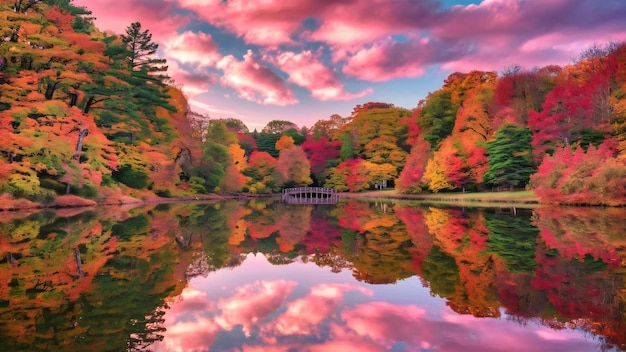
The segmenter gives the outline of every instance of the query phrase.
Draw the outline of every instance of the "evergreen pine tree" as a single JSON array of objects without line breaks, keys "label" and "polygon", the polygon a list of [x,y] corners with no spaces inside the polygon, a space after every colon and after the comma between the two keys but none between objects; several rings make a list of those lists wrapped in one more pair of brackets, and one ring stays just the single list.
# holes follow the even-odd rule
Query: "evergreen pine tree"
[{"label": "evergreen pine tree", "polygon": [[126,35],[120,36],[128,51],[127,56],[129,64],[129,69],[138,74],[155,74],[162,80],[166,77],[162,75],[157,74],[167,71],[166,59],[159,59],[155,57],[158,48],[158,44],[152,41],[152,34],[147,30],[142,31],[140,22],[133,22],[126,30]]}]

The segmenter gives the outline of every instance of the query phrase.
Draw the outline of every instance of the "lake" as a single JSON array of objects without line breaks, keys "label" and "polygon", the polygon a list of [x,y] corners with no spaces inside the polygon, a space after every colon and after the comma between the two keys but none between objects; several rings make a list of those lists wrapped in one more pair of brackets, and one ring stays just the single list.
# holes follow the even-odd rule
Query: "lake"
[{"label": "lake", "polygon": [[111,207],[18,213],[0,213],[0,350],[5,351],[526,351],[626,351],[626,209],[594,208],[483,208],[430,205],[407,201],[341,199],[337,205],[290,205],[267,199],[190,203],[157,204],[143,207]]}]

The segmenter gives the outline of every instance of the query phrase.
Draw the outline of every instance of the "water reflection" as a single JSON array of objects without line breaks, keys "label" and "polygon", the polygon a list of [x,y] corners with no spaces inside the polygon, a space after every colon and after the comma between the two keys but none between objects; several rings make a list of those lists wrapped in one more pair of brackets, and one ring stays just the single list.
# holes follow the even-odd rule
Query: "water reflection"
[{"label": "water reflection", "polygon": [[446,208],[422,206],[407,202],[366,202],[347,200],[335,205],[289,205],[277,202],[256,200],[192,204],[166,204],[134,209],[101,209],[60,213],[42,212],[21,217],[10,213],[0,224],[0,347],[4,350],[195,350],[236,351],[341,350],[378,351],[556,350],[579,351],[626,349],[626,287],[625,283],[626,235],[626,209],[546,208],[530,210]]}]

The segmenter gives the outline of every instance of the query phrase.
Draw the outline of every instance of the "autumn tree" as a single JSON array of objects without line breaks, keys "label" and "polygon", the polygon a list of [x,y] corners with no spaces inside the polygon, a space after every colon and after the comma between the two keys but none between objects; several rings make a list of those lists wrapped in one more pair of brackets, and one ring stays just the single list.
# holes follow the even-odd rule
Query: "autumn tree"
[{"label": "autumn tree", "polygon": [[294,141],[292,137],[285,135],[284,135],[280,137],[276,143],[275,149],[279,151],[279,152],[283,150],[294,146]]},{"label": "autumn tree", "polygon": [[342,162],[336,167],[330,169],[329,174],[326,180],[325,187],[337,189],[339,191],[359,192],[370,188],[369,170],[366,165],[364,160],[360,159],[351,159]]},{"label": "autumn tree", "polygon": [[533,133],[532,144],[538,158],[542,157],[544,153],[551,153],[555,147],[569,146],[580,140],[584,129],[591,126],[592,112],[591,96],[587,90],[589,87],[580,86],[573,79],[556,86],[547,96],[540,112],[531,111],[529,115],[528,124]]},{"label": "autumn tree", "polygon": [[446,171],[444,166],[437,158],[431,157],[428,161],[422,178],[422,182],[427,185],[429,189],[433,192],[437,193],[441,190],[448,189],[452,189],[453,185],[449,182],[446,176]]},{"label": "autumn tree", "polygon": [[317,140],[312,136],[308,136],[306,140],[301,146],[306,153],[311,166],[311,171],[317,183],[321,185],[324,181],[328,168],[336,166],[338,162],[339,154],[341,143],[340,141],[330,141],[325,137],[321,137]]},{"label": "autumn tree", "polygon": [[402,171],[400,174],[396,184],[397,189],[402,193],[419,193],[422,189],[422,185],[421,181],[425,171],[430,154],[430,144],[423,139],[419,139],[413,146]]},{"label": "autumn tree", "polygon": [[343,126],[349,122],[351,118],[345,118],[337,114],[332,114],[328,120],[319,120],[312,126],[312,131],[314,138],[326,137],[330,140],[335,139],[337,133]]},{"label": "autumn tree", "polygon": [[241,172],[249,179],[247,187],[248,187],[250,193],[271,193],[279,190],[281,186],[277,180],[276,172],[277,164],[277,160],[267,152],[259,151],[252,151],[248,161],[248,167]]},{"label": "autumn tree", "polygon": [[263,127],[262,132],[266,133],[275,134],[279,134],[293,128],[297,130],[297,125],[292,122],[284,120],[271,120],[273,121],[268,122],[264,128]]},{"label": "autumn tree", "polygon": [[598,147],[590,146],[585,153],[581,146],[573,150],[569,148],[558,148],[552,156],[546,154],[536,173],[530,177],[531,186],[543,202],[547,203],[620,205],[626,204],[626,163],[615,158],[615,147],[618,143],[609,139]]},{"label": "autumn tree", "polygon": [[280,154],[276,168],[279,179],[277,179],[288,187],[308,186],[313,182],[310,176],[310,164],[302,147],[298,146],[292,146],[280,151]]}]

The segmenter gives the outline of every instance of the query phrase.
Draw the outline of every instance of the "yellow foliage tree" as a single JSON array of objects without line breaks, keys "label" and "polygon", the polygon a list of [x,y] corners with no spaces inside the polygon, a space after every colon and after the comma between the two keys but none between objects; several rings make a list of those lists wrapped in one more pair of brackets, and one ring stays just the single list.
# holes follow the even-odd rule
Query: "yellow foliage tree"
[{"label": "yellow foliage tree", "polygon": [[241,148],[239,144],[229,144],[228,151],[230,155],[232,160],[232,164],[236,169],[236,170],[240,172],[246,168],[247,168],[247,161],[245,157],[245,150]]},{"label": "yellow foliage tree", "polygon": [[428,161],[422,181],[423,183],[428,185],[429,189],[435,193],[443,189],[450,189],[454,187],[448,182],[446,177],[446,173],[444,168],[436,158],[432,158],[428,160]]},{"label": "yellow foliage tree", "polygon": [[289,148],[293,146],[294,146],[294,139],[290,136],[284,135],[279,138],[275,145],[275,149],[279,151]]}]

